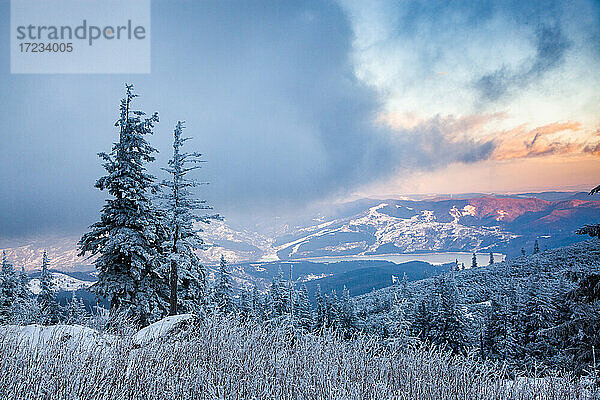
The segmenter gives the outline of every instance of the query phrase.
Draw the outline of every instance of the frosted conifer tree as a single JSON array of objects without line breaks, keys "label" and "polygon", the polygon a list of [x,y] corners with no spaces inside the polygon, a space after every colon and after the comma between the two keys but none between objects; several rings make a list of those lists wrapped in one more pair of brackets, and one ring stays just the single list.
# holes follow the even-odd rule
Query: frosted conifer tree
[{"label": "frosted conifer tree", "polygon": [[406,272],[404,272],[403,275],[400,286],[400,293],[401,299],[406,299],[408,296],[408,278]]},{"label": "frosted conifer tree", "polygon": [[152,205],[151,197],[157,190],[154,177],[146,172],[146,165],[154,160],[153,153],[157,151],[146,141],[146,136],[152,133],[154,126],[158,121],[158,113],[148,117],[141,111],[131,110],[131,101],[138,96],[133,93],[133,85],[126,85],[126,96],[121,102],[119,119],[114,125],[119,128],[119,139],[109,154],[99,153],[107,174],[99,179],[95,185],[98,189],[107,191],[110,196],[102,209],[100,221],[91,226],[91,230],[82,237],[79,243],[81,255],[99,255],[94,262],[98,271],[98,281],[93,287],[97,294],[106,298],[110,303],[111,314],[123,313],[143,327],[163,316],[168,312],[168,289],[166,273],[162,269],[162,246],[169,239],[162,223],[163,214]]},{"label": "frosted conifer tree", "polygon": [[316,306],[314,320],[314,330],[318,332],[326,325],[327,319],[326,307],[325,300],[322,294],[320,285],[318,283],[315,296]]},{"label": "frosted conifer tree", "polygon": [[472,256],[472,263],[471,267],[474,268],[476,268],[478,265],[475,251]]},{"label": "frosted conifer tree", "polygon": [[301,289],[296,293],[294,311],[294,316],[296,325],[301,327],[303,330],[308,331],[312,326],[312,322],[310,306],[306,285],[302,285]]},{"label": "frosted conifer tree", "polygon": [[251,318],[253,313],[252,312],[252,295],[246,288],[242,288],[240,292],[238,308],[238,313],[242,320],[247,320]]},{"label": "frosted conifer tree", "polygon": [[40,306],[41,320],[41,324],[48,325],[56,324],[60,321],[59,307],[55,297],[54,289],[54,285],[50,271],[48,270],[49,262],[46,251],[44,251],[43,256],[42,268],[40,278],[40,292],[38,296],[38,302]]},{"label": "frosted conifer tree", "polygon": [[70,301],[67,306],[67,323],[72,324],[84,324],[89,316],[87,311],[83,300],[75,295],[75,292],[72,292],[72,297]]},{"label": "frosted conifer tree", "polygon": [[279,266],[277,276],[273,279],[270,292],[272,300],[273,312],[273,317],[278,317],[283,315],[289,313],[289,289],[283,276],[283,271]]},{"label": "frosted conifer tree", "polygon": [[483,340],[485,357],[494,360],[506,360],[508,355],[506,342],[509,340],[510,328],[510,315],[507,315],[507,308],[503,301],[503,297],[499,296],[490,300],[490,307],[487,313],[485,321],[484,338]]},{"label": "frosted conifer tree", "polygon": [[410,327],[411,329],[410,322],[407,317],[407,301],[405,297],[399,296],[396,294],[394,294],[394,299],[392,307],[391,318],[391,327],[390,331],[392,332],[393,336],[402,338],[407,339],[409,335]]},{"label": "frosted conifer tree", "polygon": [[22,267],[19,275],[18,280],[17,297],[21,299],[28,299],[30,298],[32,294],[30,290],[28,285],[30,280],[29,277],[25,271],[24,267]]},{"label": "frosted conifer tree", "polygon": [[357,327],[357,319],[352,299],[351,299],[349,290],[344,285],[342,295],[339,302],[338,315],[338,328],[342,330],[346,337],[350,337],[355,331]]},{"label": "frosted conifer tree", "polygon": [[22,266],[18,278],[15,302],[13,304],[13,323],[22,324],[28,324],[33,323],[39,320],[39,304],[35,300],[29,286],[29,277]]},{"label": "frosted conifer tree", "polygon": [[424,341],[433,339],[434,322],[434,317],[437,313],[438,305],[431,290],[426,295],[422,297],[416,307],[413,320],[411,326],[411,330],[414,336],[418,337]]},{"label": "frosted conifer tree", "polygon": [[201,167],[201,154],[194,152],[190,153],[181,151],[182,145],[191,138],[182,137],[182,132],[185,127],[183,121],[178,121],[174,130],[173,155],[168,164],[168,168],[162,168],[171,175],[171,179],[162,183],[168,190],[166,196],[168,217],[166,221],[169,233],[168,250],[170,254],[169,281],[170,296],[169,307],[169,315],[175,315],[178,311],[178,307],[182,307],[184,312],[191,312],[202,304],[206,295],[206,271],[193,250],[203,248],[203,241],[198,235],[201,229],[194,229],[194,222],[208,223],[213,219],[222,219],[217,215],[200,215],[197,211],[213,209],[203,200],[196,199],[192,190],[201,184],[199,181],[187,177],[188,173]]},{"label": "frosted conifer tree", "polygon": [[219,311],[223,313],[228,313],[233,311],[232,289],[228,271],[227,270],[227,263],[223,255],[221,255],[220,265],[214,292],[215,302]]},{"label": "frosted conifer tree", "polygon": [[489,265],[493,265],[495,261],[494,262],[494,257],[493,252],[490,252]]},{"label": "frosted conifer tree", "polygon": [[542,362],[550,356],[553,350],[553,347],[547,335],[540,334],[540,332],[553,326],[554,319],[556,311],[555,306],[551,299],[556,291],[544,280],[530,280],[527,284],[524,299],[524,306],[520,312],[520,324],[523,330],[522,345],[528,362],[533,369],[535,362]]},{"label": "frosted conifer tree", "polygon": [[454,280],[451,275],[450,277],[444,277],[436,279],[436,287],[438,306],[434,321],[434,340],[440,344],[447,345],[453,352],[458,353],[464,352],[468,344],[468,340],[465,329],[466,325],[463,312],[458,303],[458,294]]},{"label": "frosted conifer tree", "polygon": [[252,291],[252,298],[251,302],[252,314],[253,318],[259,321],[263,320],[265,316],[265,306],[261,298],[261,296],[255,284]]},{"label": "frosted conifer tree", "polygon": [[536,254],[540,252],[539,244],[537,238],[534,243],[533,254]]},{"label": "frosted conifer tree", "polygon": [[2,261],[2,266],[0,272],[0,323],[8,323],[12,318],[15,302],[18,293],[18,278],[13,266],[7,259],[5,252],[3,250]]},{"label": "frosted conifer tree", "polygon": [[339,326],[340,320],[340,306],[337,294],[334,289],[329,296],[325,296],[326,323],[326,327],[331,328],[331,327],[336,328]]}]

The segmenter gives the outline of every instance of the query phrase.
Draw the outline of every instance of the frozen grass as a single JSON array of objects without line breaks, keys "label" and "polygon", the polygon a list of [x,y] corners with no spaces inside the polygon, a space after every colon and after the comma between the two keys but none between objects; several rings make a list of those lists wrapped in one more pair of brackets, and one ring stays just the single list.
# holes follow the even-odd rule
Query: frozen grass
[{"label": "frozen grass", "polygon": [[296,335],[283,328],[267,328],[252,324],[243,325],[228,319],[208,318],[189,332],[169,341],[156,341],[140,348],[128,335],[94,348],[76,345],[73,340],[48,342],[43,346],[21,346],[13,336],[0,336],[0,398],[5,399],[248,399],[461,399],[581,399],[596,398],[577,382],[566,377],[547,378],[543,380],[521,380],[516,384],[503,380],[501,371],[492,366],[483,365],[468,357],[453,356],[444,352],[424,347],[404,348],[382,343],[366,336],[359,336],[348,342],[331,333],[323,336]]}]

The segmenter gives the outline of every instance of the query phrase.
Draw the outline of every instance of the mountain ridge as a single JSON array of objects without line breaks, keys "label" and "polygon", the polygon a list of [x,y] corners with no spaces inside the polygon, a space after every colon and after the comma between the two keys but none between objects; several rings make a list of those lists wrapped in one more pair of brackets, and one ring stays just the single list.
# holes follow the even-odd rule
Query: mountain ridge
[{"label": "mountain ridge", "polygon": [[[332,211],[321,213],[292,226],[283,224],[281,228],[267,227],[260,232],[247,229],[236,230],[223,221],[206,226],[202,236],[209,246],[198,253],[204,264],[215,265],[222,254],[232,263],[298,260],[322,257],[344,257],[389,254],[406,254],[436,252],[497,252],[513,257],[520,254],[522,247],[530,252],[536,239],[542,248],[552,248],[584,240],[586,238],[573,234],[576,229],[587,223],[600,223],[600,201],[582,192],[543,192],[537,198],[525,194],[509,197],[502,195],[487,195],[469,198],[443,198],[416,200],[396,199],[362,199],[342,204]],[[76,245],[79,236],[66,236],[50,236],[17,240],[1,240],[0,245],[6,249],[8,258],[19,268],[23,266],[28,270],[40,269],[42,250],[47,248],[52,268],[68,271],[93,271],[93,260],[78,257]]]}]

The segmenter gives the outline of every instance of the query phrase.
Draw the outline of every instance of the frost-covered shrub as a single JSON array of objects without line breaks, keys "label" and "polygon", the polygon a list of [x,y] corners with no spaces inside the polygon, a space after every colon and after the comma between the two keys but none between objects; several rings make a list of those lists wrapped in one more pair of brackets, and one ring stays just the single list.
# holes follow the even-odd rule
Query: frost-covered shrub
[{"label": "frost-covered shrub", "polygon": [[23,348],[15,337],[7,334],[0,335],[0,397],[14,399],[248,399],[541,399],[591,399],[594,393],[581,382],[566,376],[555,376],[542,379],[508,380],[502,368],[479,362],[471,356],[453,355],[449,352],[421,345],[407,346],[365,335],[357,335],[350,341],[328,330],[321,336],[299,333],[290,335],[289,326],[266,325],[250,322],[243,324],[230,317],[215,315],[189,327],[193,330],[179,340],[150,342],[141,346],[136,344],[131,336],[122,336],[101,346],[74,346],[72,341],[46,341],[43,346]]}]

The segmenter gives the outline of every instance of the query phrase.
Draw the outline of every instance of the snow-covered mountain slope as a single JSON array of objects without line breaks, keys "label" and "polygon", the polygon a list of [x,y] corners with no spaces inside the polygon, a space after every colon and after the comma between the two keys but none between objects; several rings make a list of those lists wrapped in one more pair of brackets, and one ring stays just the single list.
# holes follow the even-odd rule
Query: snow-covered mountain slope
[{"label": "snow-covered mountain slope", "polygon": [[536,239],[544,249],[571,243],[586,238],[574,235],[573,231],[587,222],[600,222],[600,201],[569,200],[552,202],[533,198],[503,198],[483,197],[464,200],[445,199],[432,201],[389,200],[376,203],[365,210],[354,215],[345,216],[310,227],[306,227],[276,239],[275,248],[280,259],[297,259],[310,257],[448,251],[496,251],[511,255],[519,254],[521,247],[531,250]]},{"label": "snow-covered mountain slope", "polygon": [[51,264],[51,268],[58,269],[64,271],[76,271],[89,270],[93,269],[92,261],[83,257],[78,257],[77,243],[79,240],[79,236],[71,235],[50,235],[48,236],[31,237],[8,240],[0,240],[0,249],[5,250],[7,258],[19,269],[22,267],[29,271],[41,268],[43,251],[46,250]]},{"label": "snow-covered mountain slope", "polygon": [[[419,200],[381,200],[365,199],[332,207],[325,213],[319,213],[297,224],[280,224],[279,228],[263,226],[260,232],[250,229],[234,229],[225,222],[216,222],[204,227],[201,235],[208,248],[197,253],[207,266],[217,265],[222,253],[230,264],[309,259],[320,257],[353,256],[430,252],[498,252],[513,257],[519,255],[522,247],[530,254],[536,239],[542,250],[574,243],[586,239],[573,233],[576,229],[587,223],[600,223],[600,201],[590,201],[598,197],[580,193],[544,193],[537,198],[533,195],[506,197],[442,198]],[[43,249],[48,249],[51,268],[63,271],[84,271],[93,269],[91,260],[78,257],[76,246],[79,235],[6,241],[0,239],[0,249],[6,249],[8,257],[18,268],[22,266],[29,270],[40,268]]]},{"label": "snow-covered mountain slope", "polygon": [[[66,274],[61,273],[57,272],[51,272],[52,276],[52,281],[54,285],[54,289],[58,291],[74,291],[87,288],[91,286],[93,282],[81,280],[77,279]],[[29,285],[30,290],[35,294],[38,294],[40,291],[40,282],[39,278],[34,278],[30,280]]]},{"label": "snow-covered mountain slope", "polygon": [[[432,210],[421,210],[417,212],[412,208],[394,204],[381,203],[358,215],[341,220],[335,221],[321,229],[288,243],[278,246],[277,251],[278,256],[283,259],[343,255],[361,255],[391,253],[407,253],[429,251],[467,250],[478,249],[479,251],[486,250],[495,244],[517,238],[516,234],[504,230],[499,226],[470,226],[460,223],[460,211],[453,207],[447,213],[453,218],[439,219]],[[395,215],[398,211],[411,213],[411,215]],[[392,206],[397,208],[393,214],[389,212]]]}]

